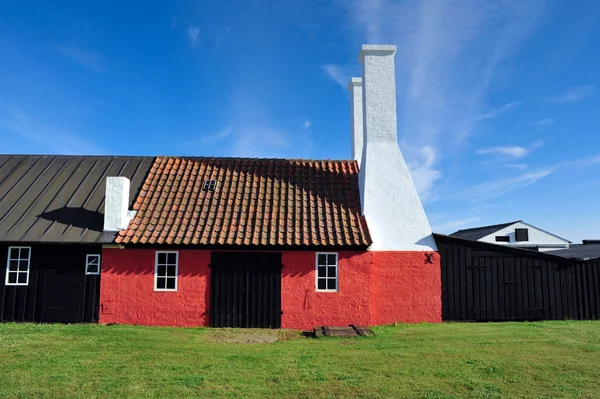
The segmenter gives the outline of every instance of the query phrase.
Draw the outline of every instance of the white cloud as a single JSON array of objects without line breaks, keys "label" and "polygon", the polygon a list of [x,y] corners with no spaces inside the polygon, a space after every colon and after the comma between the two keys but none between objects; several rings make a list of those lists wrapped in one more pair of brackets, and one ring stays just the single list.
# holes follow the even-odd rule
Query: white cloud
[{"label": "white cloud", "polygon": [[513,177],[497,180],[490,181],[467,188],[461,195],[467,198],[472,202],[476,202],[497,197],[519,188],[529,186],[546,177],[554,173],[575,170],[592,167],[600,164],[600,154],[599,154],[576,160],[559,162],[552,165],[540,168],[536,171],[529,172]]},{"label": "white cloud", "polygon": [[338,65],[332,64],[322,65],[323,69],[329,77],[344,89],[346,89],[349,83],[350,76],[343,68]]},{"label": "white cloud", "polygon": [[[492,118],[519,106],[520,102],[509,103],[498,109],[485,112],[485,106],[489,101],[490,88],[497,79],[506,80],[505,66],[510,66],[515,54],[536,28],[545,8],[545,0],[517,0],[495,1],[473,0],[429,0],[400,2],[388,0],[338,0],[345,9],[348,20],[347,31],[352,39],[358,42],[395,44],[399,47],[396,55],[399,134],[403,142],[408,142],[415,148],[429,148],[458,158],[465,142],[482,120]],[[425,186],[430,187],[428,182],[438,182],[442,172],[436,169],[423,168]],[[416,151],[404,155],[414,171],[421,162],[422,154]],[[343,79],[343,87],[347,85],[347,79]]]},{"label": "white cloud", "polygon": [[193,26],[188,27],[187,31],[188,37],[190,41],[190,45],[191,47],[195,47],[197,45],[200,31],[198,27],[191,25]]},{"label": "white cloud", "polygon": [[23,111],[17,108],[13,108],[0,117],[0,127],[8,131],[18,135],[27,140],[39,145],[43,153],[55,153],[67,155],[82,155],[103,154],[106,152],[95,144],[68,130],[51,126],[38,122],[35,118]]},{"label": "white cloud", "polygon": [[438,233],[449,234],[454,232],[462,228],[466,228],[473,227],[472,224],[481,220],[481,217],[473,217],[469,218],[456,220],[447,221],[441,224],[435,225],[432,226],[432,230]]},{"label": "white cloud", "polygon": [[103,56],[95,52],[74,47],[61,45],[56,47],[56,51],[81,66],[90,71],[98,73],[102,73],[107,71],[105,64],[106,60]]},{"label": "white cloud", "polygon": [[546,118],[532,123],[532,126],[542,127],[544,126],[548,126],[552,124],[554,124],[555,120],[552,118]]},{"label": "white cloud", "polygon": [[494,109],[491,110],[483,114],[476,117],[477,120],[481,120],[490,119],[494,118],[509,111],[510,110],[523,104],[523,102],[512,102],[504,105],[498,108]]},{"label": "white cloud", "polygon": [[408,164],[414,184],[422,200],[425,201],[431,199],[432,191],[436,182],[442,177],[442,173],[436,169],[437,153],[435,149],[430,146],[426,146],[419,148],[412,148],[409,146],[403,146],[406,155],[410,155],[411,160]]},{"label": "white cloud", "polygon": [[463,194],[473,202],[474,202],[497,197],[519,188],[525,187],[531,185],[553,173],[553,169],[547,169],[534,172],[530,172],[514,177],[491,181],[468,188]]},{"label": "white cloud", "polygon": [[526,164],[506,164],[505,167],[518,170],[523,170],[528,168],[528,165]]},{"label": "white cloud", "polygon": [[303,127],[307,129],[311,127],[311,121],[307,119],[306,119],[303,124]]},{"label": "white cloud", "polygon": [[509,156],[515,158],[522,158],[528,155],[533,151],[543,146],[543,141],[539,141],[534,143],[527,147],[519,146],[515,145],[505,146],[488,147],[482,148],[476,151],[476,154],[481,155],[504,155]]},{"label": "white cloud", "polygon": [[556,97],[550,99],[549,101],[559,103],[570,103],[575,102],[586,99],[592,97],[595,93],[596,88],[592,85],[588,85],[584,86],[580,86],[572,87],[568,89],[562,94]]}]

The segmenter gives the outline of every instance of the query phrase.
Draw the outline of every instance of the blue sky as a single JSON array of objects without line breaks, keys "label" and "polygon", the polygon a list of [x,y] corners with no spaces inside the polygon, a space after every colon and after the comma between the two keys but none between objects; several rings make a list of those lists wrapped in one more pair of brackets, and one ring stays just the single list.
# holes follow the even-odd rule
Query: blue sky
[{"label": "blue sky", "polygon": [[600,237],[600,131],[600,25],[600,1],[504,0],[434,0],[412,1],[371,0],[221,1],[116,2],[46,1],[3,2],[0,6],[0,153],[45,153],[151,155],[242,156],[346,159],[350,154],[348,79],[361,73],[357,58],[361,43],[397,44],[398,113],[400,144],[435,231],[446,233],[462,228],[521,219],[572,240]]}]

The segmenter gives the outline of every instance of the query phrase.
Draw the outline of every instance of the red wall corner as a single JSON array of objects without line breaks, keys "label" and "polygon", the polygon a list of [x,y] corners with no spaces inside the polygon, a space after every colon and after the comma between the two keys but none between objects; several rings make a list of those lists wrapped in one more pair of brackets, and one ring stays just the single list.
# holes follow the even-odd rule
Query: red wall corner
[{"label": "red wall corner", "polygon": [[409,251],[374,251],[370,253],[372,258],[371,273],[371,294],[372,312],[370,324],[375,325],[391,324],[395,322],[413,323],[422,322],[442,322],[440,253],[434,252],[431,258],[432,263],[426,263],[427,255],[433,252]]}]

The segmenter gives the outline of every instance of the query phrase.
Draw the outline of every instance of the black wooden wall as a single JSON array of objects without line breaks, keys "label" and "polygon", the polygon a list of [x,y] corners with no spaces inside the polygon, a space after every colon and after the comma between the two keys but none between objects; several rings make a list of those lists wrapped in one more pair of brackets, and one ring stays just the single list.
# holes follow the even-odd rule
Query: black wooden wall
[{"label": "black wooden wall", "polygon": [[31,322],[94,322],[98,320],[100,285],[100,275],[85,275],[86,254],[101,254],[101,246],[97,245],[57,244],[19,244],[14,246],[31,246],[31,256],[29,282],[28,286],[5,286],[5,278],[9,244],[0,243],[0,321]]},{"label": "black wooden wall", "polygon": [[600,319],[600,262],[577,262],[536,252],[498,248],[489,245],[436,236],[436,240],[441,257],[442,289],[442,311],[443,319],[449,321],[486,321],[531,320],[593,319]]}]

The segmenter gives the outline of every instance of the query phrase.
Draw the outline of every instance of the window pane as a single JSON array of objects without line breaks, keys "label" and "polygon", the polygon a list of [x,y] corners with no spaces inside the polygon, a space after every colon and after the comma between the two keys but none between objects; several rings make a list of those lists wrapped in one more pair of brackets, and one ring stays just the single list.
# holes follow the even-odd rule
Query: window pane
[{"label": "window pane", "polygon": [[174,266],[168,266],[167,269],[167,276],[169,276],[174,277],[176,274],[176,267]]},{"label": "window pane", "polygon": [[167,289],[175,289],[175,278],[167,278]]},{"label": "window pane", "polygon": [[336,267],[334,266],[328,266],[327,269],[327,277],[336,277]]},{"label": "window pane", "polygon": [[324,267],[318,267],[318,276],[319,278],[324,277],[326,277],[326,268]]},{"label": "window pane", "polygon": [[163,277],[158,277],[157,280],[157,289],[165,289],[166,287],[166,279]]},{"label": "window pane", "polygon": [[327,289],[335,290],[336,288],[336,279],[328,279],[327,282]]},{"label": "window pane", "polygon": [[19,261],[17,260],[10,260],[9,263],[9,271],[16,271],[18,269],[18,265]]},{"label": "window pane", "polygon": [[20,251],[20,259],[28,259],[29,257],[29,248],[21,248]]},{"label": "window pane", "polygon": [[15,272],[9,272],[8,277],[8,283],[11,284],[15,284],[17,281],[17,273]]},{"label": "window pane", "polygon": [[91,264],[93,265],[88,265],[87,273],[90,274],[94,274],[98,273],[98,265],[97,265]]},{"label": "window pane", "polygon": [[161,264],[165,264],[166,262],[166,253],[159,253],[158,256],[158,263]]},{"label": "window pane", "polygon": [[28,261],[26,260],[20,260],[19,263],[19,270],[21,271],[25,271],[25,273],[28,269]]},{"label": "window pane", "polygon": [[15,248],[11,248],[9,251],[9,259],[18,259],[19,257],[19,249]]},{"label": "window pane", "polygon": [[91,256],[89,257],[88,258],[88,264],[91,265],[95,265],[99,264],[99,256]]},{"label": "window pane", "polygon": [[172,265],[176,264],[176,253],[169,253],[168,255],[167,253],[168,259],[168,264],[172,264]]},{"label": "window pane", "polygon": [[326,265],[326,255],[322,254],[319,254],[318,257],[318,265]]},{"label": "window pane", "polygon": [[166,276],[166,272],[167,266],[165,265],[158,265],[157,270],[157,276],[162,276],[162,277]]},{"label": "window pane", "polygon": [[327,264],[330,265],[336,265],[336,255],[334,254],[330,254],[328,255],[327,256]]},{"label": "window pane", "polygon": [[326,279],[318,279],[318,289],[326,289]]},{"label": "window pane", "polygon": [[18,273],[18,283],[21,284],[25,284],[27,281],[27,273]]}]

